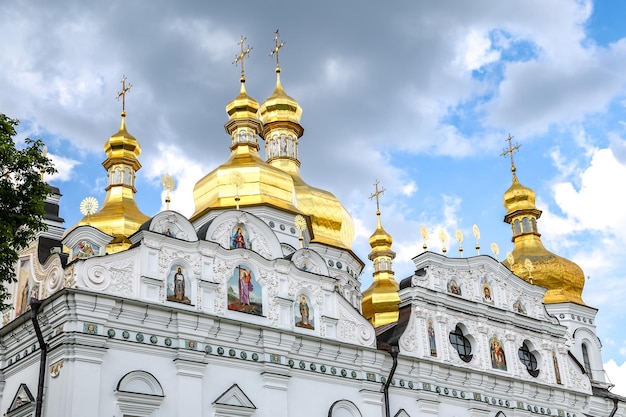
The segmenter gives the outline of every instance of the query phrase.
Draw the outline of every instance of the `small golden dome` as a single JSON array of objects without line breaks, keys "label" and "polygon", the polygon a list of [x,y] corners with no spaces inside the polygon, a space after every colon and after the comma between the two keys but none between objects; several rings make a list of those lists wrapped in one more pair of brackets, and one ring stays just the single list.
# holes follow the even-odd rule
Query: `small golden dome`
[{"label": "small golden dome", "polygon": [[380,215],[379,214],[377,227],[375,231],[369,239],[369,244],[373,251],[390,251],[393,241],[392,237],[383,229],[380,219]]},{"label": "small golden dome", "polygon": [[354,224],[351,216],[336,197],[330,192],[308,185],[301,177],[299,171],[300,163],[298,159],[298,140],[302,135],[304,130],[300,124],[302,109],[296,101],[285,93],[280,82],[280,68],[276,67],[277,76],[276,87],[273,93],[260,107],[260,117],[263,124],[263,131],[261,135],[266,143],[266,157],[269,164],[287,173],[292,177],[298,209],[304,213],[310,216],[313,233],[312,242],[327,244],[339,248],[351,250],[354,237]]},{"label": "small golden dome", "polygon": [[257,116],[258,103],[246,93],[244,85],[245,80],[242,76],[240,94],[230,103],[225,107],[230,119],[225,125],[226,130],[231,136],[231,156],[226,162],[197,182],[194,188],[194,197],[196,210],[191,218],[192,222],[211,209],[218,208],[232,208],[237,206],[268,205],[300,214],[296,206],[293,180],[289,174],[268,164],[261,159],[258,153],[258,136],[261,132],[262,126]]},{"label": "small golden dome", "polygon": [[276,68],[277,79],[276,86],[273,94],[264,101],[260,108],[260,117],[264,125],[274,122],[289,122],[299,124],[302,113],[302,109],[296,100],[287,95],[282,87],[280,80],[280,68]]},{"label": "small golden dome", "polygon": [[127,238],[137,231],[142,224],[150,218],[141,212],[137,206],[135,199],[136,188],[134,187],[136,171],[141,168],[138,158],[141,152],[141,148],[137,140],[126,130],[125,119],[126,115],[123,111],[120,130],[109,138],[103,147],[108,158],[102,163],[108,174],[108,182],[105,199],[100,210],[92,215],[83,217],[77,224],[68,230],[66,234],[78,226],[85,225],[90,225],[115,238],[107,247],[107,252],[111,253],[121,251],[131,246]]},{"label": "small golden dome", "polygon": [[542,212],[535,205],[536,195],[533,190],[522,185],[518,180],[513,166],[513,182],[510,188],[504,193],[503,204],[507,211],[504,221],[511,224],[514,244],[513,255],[514,264],[510,265],[509,260],[502,263],[517,275],[527,281],[547,289],[544,299],[546,304],[566,302],[571,302],[583,305],[582,295],[585,279],[582,269],[575,263],[550,252],[543,246],[537,224]]}]

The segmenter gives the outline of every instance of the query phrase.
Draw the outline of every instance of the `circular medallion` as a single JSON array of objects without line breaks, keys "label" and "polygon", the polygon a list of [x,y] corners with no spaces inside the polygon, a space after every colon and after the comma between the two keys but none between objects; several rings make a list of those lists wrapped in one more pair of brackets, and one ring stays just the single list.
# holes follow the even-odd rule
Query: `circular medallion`
[{"label": "circular medallion", "polygon": [[305,369],[306,366],[304,362],[302,361],[300,361],[299,364],[299,368],[301,369]]},{"label": "circular medallion", "polygon": [[414,385],[412,381],[409,381],[408,383],[408,387],[411,389],[415,388],[414,387]]},{"label": "circular medallion", "polygon": [[341,262],[339,260],[336,264],[336,266],[338,269],[342,269],[342,265],[343,266]]},{"label": "circular medallion", "polygon": [[291,227],[290,230],[291,233],[294,234],[296,233],[296,229],[293,227]]},{"label": "circular medallion", "polygon": [[352,378],[356,378],[357,376],[357,375],[356,371],[352,371],[351,374]]},{"label": "circular medallion", "polygon": [[284,226],[286,225],[282,224],[280,226],[280,230],[283,231],[284,231],[286,227]]},{"label": "circular medallion", "polygon": [[326,371],[326,367],[325,365],[321,365],[320,367],[320,371],[323,373],[327,372]]},{"label": "circular medallion", "polygon": [[170,347],[172,344],[172,340],[170,338],[166,338],[164,342],[166,346]]},{"label": "circular medallion", "polygon": [[258,361],[259,357],[260,356],[256,353],[253,353],[252,356],[253,361]]},{"label": "circular medallion", "polygon": [[129,339],[129,337],[130,335],[128,331],[123,331],[122,336],[125,339]]},{"label": "circular medallion", "polygon": [[317,367],[315,367],[317,366],[313,363],[310,364],[310,369],[313,371],[315,371]]},{"label": "circular medallion", "polygon": [[332,260],[328,260],[328,264],[331,268],[332,267],[334,266],[334,261]]},{"label": "circular medallion", "polygon": [[212,353],[212,347],[210,345],[206,345],[204,351],[205,349],[205,352],[209,354]]},{"label": "circular medallion", "polygon": [[346,375],[347,377],[347,371],[344,369],[342,369],[341,372],[341,376],[345,377]]},{"label": "circular medallion", "polygon": [[295,362],[291,359],[289,359],[288,363],[289,367],[293,368],[295,364]]},{"label": "circular medallion", "polygon": [[331,373],[332,375],[336,375],[337,370],[336,369],[335,367],[331,367]]},{"label": "circular medallion", "polygon": [[229,349],[229,356],[234,357],[236,355],[236,351],[233,349]]},{"label": "circular medallion", "polygon": [[144,335],[141,333],[137,333],[136,336],[136,340],[139,342],[143,342],[144,339]]},{"label": "circular medallion", "polygon": [[116,333],[114,329],[108,329],[107,334],[109,338],[111,338],[115,337]]},{"label": "circular medallion", "polygon": [[218,355],[220,355],[220,356],[224,354],[224,348],[222,347],[218,347],[217,350]]},{"label": "circular medallion", "polygon": [[156,344],[158,341],[158,340],[157,336],[153,335],[150,337],[150,341],[152,344]]},{"label": "circular medallion", "polygon": [[269,224],[270,228],[274,228],[275,227],[275,223],[272,221],[270,221]]},{"label": "circular medallion", "polygon": [[247,359],[247,353],[245,351],[241,351],[240,354],[241,359],[245,359],[243,360]]}]

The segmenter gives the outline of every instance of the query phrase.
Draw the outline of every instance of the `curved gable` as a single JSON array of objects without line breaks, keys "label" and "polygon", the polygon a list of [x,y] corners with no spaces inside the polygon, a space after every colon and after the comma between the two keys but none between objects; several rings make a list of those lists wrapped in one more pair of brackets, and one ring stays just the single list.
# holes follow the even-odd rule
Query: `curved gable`
[{"label": "curved gable", "polygon": [[227,249],[248,249],[256,252],[260,255],[267,259],[283,258],[283,252],[279,241],[275,234],[265,222],[256,216],[247,212],[233,210],[222,213],[212,220],[205,234],[201,234],[199,238],[217,243]]},{"label": "curved gable", "polygon": [[149,222],[148,230],[168,236],[187,241],[193,242],[198,240],[198,237],[194,228],[187,218],[176,212],[172,211],[163,211],[154,216]]}]

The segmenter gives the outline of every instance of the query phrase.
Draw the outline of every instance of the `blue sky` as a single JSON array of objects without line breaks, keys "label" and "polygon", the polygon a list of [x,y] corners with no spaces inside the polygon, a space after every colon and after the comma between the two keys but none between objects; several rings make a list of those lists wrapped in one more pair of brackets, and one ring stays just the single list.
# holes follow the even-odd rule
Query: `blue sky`
[{"label": "blue sky", "polygon": [[[511,183],[509,162],[500,156],[509,132],[522,147],[515,157],[520,182],[536,191],[542,216],[538,225],[547,248],[580,264],[588,277],[583,298],[587,304],[599,308],[597,324],[610,381],[618,384],[614,392],[626,393],[626,344],[625,278],[626,211],[620,193],[626,174],[625,116],[626,50],[625,6],[616,1],[532,0],[521,2],[491,0],[422,2],[404,1],[355,7],[344,2],[248,2],[217,5],[199,1],[172,3],[164,1],[102,2],[19,0],[0,4],[0,112],[21,120],[21,136],[43,137],[60,172],[49,180],[63,191],[61,214],[69,228],[80,219],[79,202],[88,195],[103,201],[105,180],[103,144],[119,127],[121,104],[115,100],[123,74],[133,86],[127,98],[127,127],[142,145],[136,195],[142,212],[152,216],[164,207],[159,177],[168,172],[179,181],[172,198],[172,207],[189,216],[193,211],[192,189],[196,181],[228,158],[230,138],[224,131],[225,105],[238,94],[239,71],[232,63],[242,34],[253,49],[246,63],[247,91],[260,102],[271,94],[274,86],[274,62],[269,56],[277,27],[286,45],[280,52],[283,87],[302,105],[304,133],[299,150],[302,177],[310,184],[333,192],[352,213],[358,231],[353,250],[365,260],[369,251],[367,240],[375,227],[375,203],[368,199],[377,178],[387,190],[381,199],[383,226],[394,238],[396,277],[400,279],[413,273],[411,259],[422,250],[421,225],[430,229],[429,249],[439,252],[438,231],[443,228],[451,238],[448,255],[458,254],[454,233],[459,228],[465,236],[465,255],[473,254],[472,224],[480,226],[482,253],[494,242],[500,247],[500,260],[512,247],[509,227],[503,221],[502,195]],[[372,279],[369,266],[361,277],[365,288]]]}]

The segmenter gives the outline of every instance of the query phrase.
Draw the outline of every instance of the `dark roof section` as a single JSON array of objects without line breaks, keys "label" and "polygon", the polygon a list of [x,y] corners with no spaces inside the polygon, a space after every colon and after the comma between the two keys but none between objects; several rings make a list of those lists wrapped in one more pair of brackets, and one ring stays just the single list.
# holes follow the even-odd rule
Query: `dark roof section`
[{"label": "dark roof section", "polygon": [[376,330],[377,336],[377,349],[388,350],[390,346],[398,346],[399,340],[407,328],[411,315],[412,308],[410,304],[400,308],[398,320],[396,323],[392,323],[380,327],[380,334],[378,329]]},{"label": "dark roof section", "polygon": [[38,247],[38,260],[40,264],[44,264],[50,256],[54,253],[62,254],[62,245],[60,241],[47,237],[43,236],[39,236]]}]

